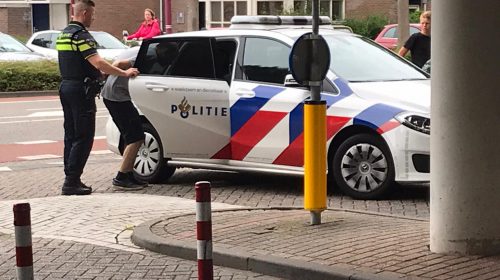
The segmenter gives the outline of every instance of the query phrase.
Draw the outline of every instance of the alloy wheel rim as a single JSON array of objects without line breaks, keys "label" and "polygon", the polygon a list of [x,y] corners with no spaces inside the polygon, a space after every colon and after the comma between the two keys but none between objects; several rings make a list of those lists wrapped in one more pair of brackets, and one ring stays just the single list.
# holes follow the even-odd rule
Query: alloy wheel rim
[{"label": "alloy wheel rim", "polygon": [[145,141],[140,147],[136,157],[134,165],[134,169],[136,173],[142,176],[149,176],[157,170],[160,159],[160,150],[158,142],[152,134],[145,132]]},{"label": "alloy wheel rim", "polygon": [[371,192],[381,187],[381,185],[385,182],[388,175],[388,164],[387,159],[381,150],[376,146],[366,143],[363,143],[352,146],[347,150],[342,158],[341,167],[341,171],[342,177],[347,186],[357,192]]}]

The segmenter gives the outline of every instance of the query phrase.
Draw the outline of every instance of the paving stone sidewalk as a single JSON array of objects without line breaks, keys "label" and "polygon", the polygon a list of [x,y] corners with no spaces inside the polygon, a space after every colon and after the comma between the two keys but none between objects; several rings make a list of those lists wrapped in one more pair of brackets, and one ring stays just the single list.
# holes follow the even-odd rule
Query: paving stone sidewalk
[{"label": "paving stone sidewalk", "polygon": [[[36,238],[33,241],[34,265],[34,279],[39,280],[69,280],[73,279],[90,280],[126,279],[131,280],[163,280],[167,279],[180,280],[192,280],[197,279],[197,266],[196,262],[171,257],[147,251],[131,252],[83,243],[56,239]],[[14,239],[12,235],[0,234],[0,280],[12,280],[16,279]],[[214,266],[214,280],[269,280],[280,279],[265,275],[222,267]]]},{"label": "paving stone sidewalk", "polygon": [[[303,210],[267,209],[232,210],[215,211],[212,215],[214,262],[256,272],[292,279],[456,279],[500,279],[500,257],[463,256],[450,256],[431,253],[428,248],[429,224],[427,220],[342,210],[329,210],[322,213],[322,225],[309,226],[309,213]],[[171,215],[143,224],[135,229],[133,237],[134,242],[154,251],[174,256],[194,259],[196,251],[195,243],[196,233],[193,224],[196,215],[191,214]]]}]

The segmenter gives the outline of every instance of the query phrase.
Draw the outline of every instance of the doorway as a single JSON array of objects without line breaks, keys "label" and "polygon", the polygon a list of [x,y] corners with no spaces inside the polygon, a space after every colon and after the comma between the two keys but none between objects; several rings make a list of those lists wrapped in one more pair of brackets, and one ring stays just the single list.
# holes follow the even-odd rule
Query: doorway
[{"label": "doorway", "polygon": [[206,9],[206,3],[204,2],[199,2],[199,30],[207,29],[206,28],[206,19],[205,15]]},{"label": "doorway", "polygon": [[32,4],[33,29],[33,32],[41,31],[50,29],[49,4]]}]

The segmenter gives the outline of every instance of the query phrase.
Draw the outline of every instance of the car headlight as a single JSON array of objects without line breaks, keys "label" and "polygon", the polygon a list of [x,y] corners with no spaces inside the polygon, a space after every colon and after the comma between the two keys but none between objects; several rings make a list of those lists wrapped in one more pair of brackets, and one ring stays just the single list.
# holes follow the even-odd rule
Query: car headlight
[{"label": "car headlight", "polygon": [[430,117],[419,113],[404,112],[397,115],[396,118],[399,122],[409,128],[426,134],[430,134]]}]

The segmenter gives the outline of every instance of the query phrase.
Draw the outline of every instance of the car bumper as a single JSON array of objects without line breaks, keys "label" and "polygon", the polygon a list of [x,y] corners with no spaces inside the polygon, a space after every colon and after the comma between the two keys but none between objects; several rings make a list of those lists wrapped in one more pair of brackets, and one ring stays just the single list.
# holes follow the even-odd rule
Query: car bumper
[{"label": "car bumper", "polygon": [[430,162],[430,135],[425,134],[408,128],[405,126],[401,125],[383,135],[391,150],[393,158],[395,170],[395,180],[399,182],[426,182],[430,181],[430,170],[429,166]]},{"label": "car bumper", "polygon": [[107,145],[108,149],[115,153],[120,155],[121,154],[120,149],[120,141],[121,135],[118,129],[114,123],[111,117],[109,117],[106,124],[106,135]]}]

